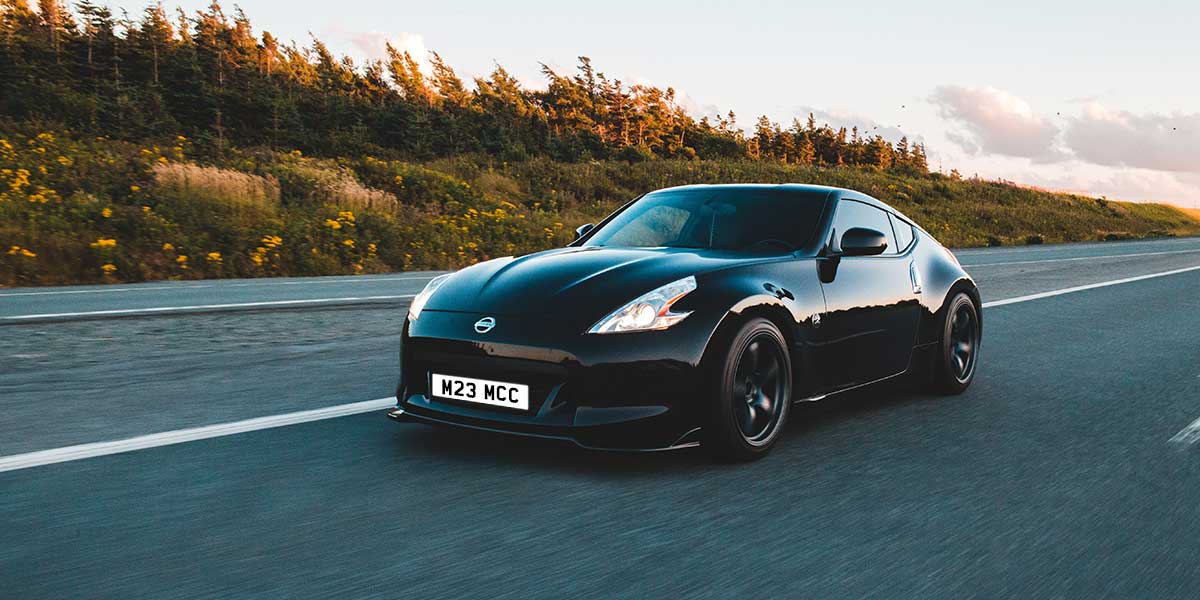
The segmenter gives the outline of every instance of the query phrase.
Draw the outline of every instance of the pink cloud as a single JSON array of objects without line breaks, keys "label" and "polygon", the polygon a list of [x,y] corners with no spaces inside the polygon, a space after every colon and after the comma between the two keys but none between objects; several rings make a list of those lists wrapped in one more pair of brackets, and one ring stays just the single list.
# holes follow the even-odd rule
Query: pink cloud
[{"label": "pink cloud", "polygon": [[970,154],[998,154],[1007,156],[1022,157],[1044,162],[1052,162],[1066,158],[1057,143],[1059,128],[1036,113],[1026,101],[1006,91],[991,87],[940,86],[930,99],[942,117],[963,129],[947,132],[947,138]]},{"label": "pink cloud", "polygon": [[1144,114],[1110,110],[1097,103],[1093,102],[1086,105],[1081,116],[1070,118],[1064,134],[1065,143],[1079,159],[1101,165],[1136,167],[1163,171],[1200,173],[1200,113]]}]

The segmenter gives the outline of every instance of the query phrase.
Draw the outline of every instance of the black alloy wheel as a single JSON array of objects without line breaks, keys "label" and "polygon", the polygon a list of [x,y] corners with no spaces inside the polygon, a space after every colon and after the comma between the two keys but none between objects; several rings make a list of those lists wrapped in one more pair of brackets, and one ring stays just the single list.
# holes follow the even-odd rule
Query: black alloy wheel
[{"label": "black alloy wheel", "polygon": [[958,293],[947,305],[943,319],[943,336],[939,354],[936,358],[933,383],[936,390],[948,394],[960,394],[972,383],[976,370],[981,338],[981,328],[978,308],[966,293]]},{"label": "black alloy wheel", "polygon": [[715,395],[709,424],[705,429],[705,446],[720,457],[736,460],[752,460],[765,455],[775,443],[786,420],[791,402],[791,365],[786,342],[776,326],[767,319],[755,318],[744,323],[734,335],[716,369]]}]

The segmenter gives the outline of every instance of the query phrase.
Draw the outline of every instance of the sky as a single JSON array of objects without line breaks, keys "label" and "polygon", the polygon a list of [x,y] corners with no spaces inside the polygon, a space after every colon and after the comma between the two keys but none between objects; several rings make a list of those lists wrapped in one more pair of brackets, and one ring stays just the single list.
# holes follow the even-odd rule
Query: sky
[{"label": "sky", "polygon": [[[497,62],[530,85],[541,85],[540,62],[567,73],[584,54],[609,78],[674,88],[693,115],[736,112],[739,125],[749,129],[760,114],[785,123],[815,113],[819,121],[926,142],[932,169],[1125,200],[1167,202],[1189,207],[1200,206],[1200,3],[1096,0],[924,1],[740,2],[616,0],[583,3],[531,1],[244,0],[239,4],[256,28],[305,45],[314,34],[336,51],[360,59],[381,57],[385,40],[419,55],[435,50],[466,79],[488,73]],[[137,16],[149,0],[112,0],[109,4]],[[202,9],[209,0],[163,0],[167,8]]]}]

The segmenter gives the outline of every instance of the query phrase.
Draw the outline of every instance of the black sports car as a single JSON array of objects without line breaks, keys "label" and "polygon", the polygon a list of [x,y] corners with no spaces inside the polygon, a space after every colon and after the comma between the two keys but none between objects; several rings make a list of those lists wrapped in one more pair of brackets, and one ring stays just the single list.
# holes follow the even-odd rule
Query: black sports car
[{"label": "black sports car", "polygon": [[764,455],[776,441],[793,402],[817,399],[905,374],[919,374],[936,391],[953,394],[966,390],[974,377],[982,332],[979,290],[951,253],[913,222],[880,201],[852,190],[806,185],[697,185],[657,190],[629,202],[599,224],[579,227],[577,239],[565,248],[491,260],[433,279],[412,302],[403,330],[398,405],[388,414],[395,419],[569,440],[588,448],[648,450],[702,445],[726,457],[746,459]]}]

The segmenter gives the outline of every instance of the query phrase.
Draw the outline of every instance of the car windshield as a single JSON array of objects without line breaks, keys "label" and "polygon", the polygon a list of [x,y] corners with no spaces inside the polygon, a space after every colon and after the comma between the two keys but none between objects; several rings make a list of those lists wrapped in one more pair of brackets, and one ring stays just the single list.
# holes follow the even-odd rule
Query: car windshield
[{"label": "car windshield", "polygon": [[650,247],[698,248],[743,251],[790,251],[801,247],[810,241],[815,232],[827,193],[818,191],[799,191],[774,188],[693,188],[657,192],[646,195],[601,227],[585,242],[585,246]]}]

